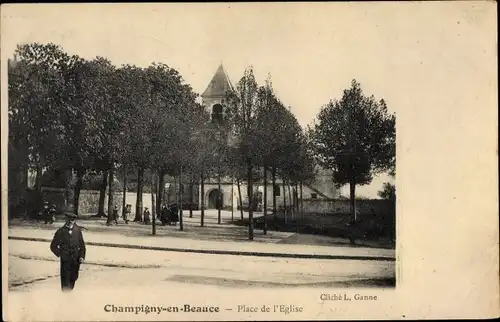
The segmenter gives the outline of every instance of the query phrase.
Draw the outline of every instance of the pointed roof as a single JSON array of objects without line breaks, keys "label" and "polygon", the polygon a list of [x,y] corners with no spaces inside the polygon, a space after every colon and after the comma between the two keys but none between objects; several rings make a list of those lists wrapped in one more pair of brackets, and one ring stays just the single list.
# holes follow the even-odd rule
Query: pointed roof
[{"label": "pointed roof", "polygon": [[206,89],[200,97],[206,98],[217,97],[225,96],[226,91],[234,89],[228,76],[222,64],[218,68],[214,76]]}]

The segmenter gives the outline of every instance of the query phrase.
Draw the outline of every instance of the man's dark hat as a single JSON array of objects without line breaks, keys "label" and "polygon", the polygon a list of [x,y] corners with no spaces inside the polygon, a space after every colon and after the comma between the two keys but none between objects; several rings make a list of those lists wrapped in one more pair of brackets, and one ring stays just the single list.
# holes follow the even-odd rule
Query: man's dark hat
[{"label": "man's dark hat", "polygon": [[71,212],[64,212],[65,216],[69,218],[72,218],[77,219],[78,217],[77,215]]},{"label": "man's dark hat", "polygon": [[73,207],[69,206],[70,207],[66,207],[66,209],[64,211],[64,215],[69,218],[77,219],[78,217],[75,212]]}]

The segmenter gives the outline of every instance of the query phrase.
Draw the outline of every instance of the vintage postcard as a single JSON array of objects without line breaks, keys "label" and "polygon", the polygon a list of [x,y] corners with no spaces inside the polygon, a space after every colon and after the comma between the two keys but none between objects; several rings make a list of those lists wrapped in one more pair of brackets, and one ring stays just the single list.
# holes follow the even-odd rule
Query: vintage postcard
[{"label": "vintage postcard", "polygon": [[498,109],[496,5],[493,1],[433,2],[83,4],[10,4],[1,6],[2,281],[3,319],[9,321],[163,321],[326,320],[488,318],[499,317]]}]

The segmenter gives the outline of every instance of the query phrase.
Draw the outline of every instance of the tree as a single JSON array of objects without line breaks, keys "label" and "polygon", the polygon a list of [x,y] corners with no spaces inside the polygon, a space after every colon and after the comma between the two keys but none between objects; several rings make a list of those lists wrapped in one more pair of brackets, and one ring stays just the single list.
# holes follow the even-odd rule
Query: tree
[{"label": "tree", "polygon": [[[113,128],[105,125],[110,122],[110,118],[114,122],[121,121],[113,113],[111,103],[111,83],[115,68],[109,61],[100,57],[90,61],[79,60],[74,67],[66,71],[65,77],[72,86],[67,86],[68,96],[72,98],[72,105],[75,112],[71,115],[73,119],[68,127],[68,139],[64,141],[65,146],[60,149],[66,153],[59,158],[71,162],[67,165],[76,171],[76,183],[74,187],[74,195],[75,211],[78,212],[79,197],[84,175],[90,170],[103,170],[102,164],[103,156],[111,153],[109,145],[105,145],[108,136],[112,135]],[[110,194],[112,197],[112,185],[110,185]],[[110,184],[114,181],[110,178]]]},{"label": "tree", "polygon": [[352,223],[356,223],[355,192],[356,185],[370,184],[374,175],[389,170],[395,159],[395,115],[389,114],[384,100],[376,101],[373,96],[368,97],[364,96],[359,83],[353,80],[349,89],[345,89],[341,101],[331,101],[321,109],[311,129],[311,138],[317,160],[324,167],[333,170],[333,179],[339,185],[349,184],[350,188],[351,212]]},{"label": "tree", "polygon": [[17,150],[26,153],[28,165],[37,169],[36,188],[40,191],[42,168],[48,165],[47,156],[55,151],[55,143],[59,126],[57,115],[62,107],[58,93],[62,93],[63,81],[59,61],[66,56],[60,47],[53,44],[45,45],[36,43],[18,46],[16,50],[16,67],[9,70],[9,134],[13,147],[17,146]]},{"label": "tree", "polygon": [[387,182],[383,184],[383,188],[377,193],[379,197],[386,200],[390,200],[392,201],[396,199],[396,188],[394,184]]},{"label": "tree", "polygon": [[37,167],[37,187],[40,188],[43,168],[66,171],[67,199],[69,204],[74,204],[77,212],[80,190],[87,172],[102,173],[101,189],[98,215],[104,215],[104,202],[106,189],[109,184],[108,223],[112,220],[113,196],[113,180],[116,170],[137,168],[137,190],[136,219],[142,220],[142,196],[145,171],[160,172],[159,201],[160,205],[163,174],[177,174],[182,166],[195,172],[196,163],[189,164],[190,139],[204,117],[195,101],[196,96],[177,71],[163,64],[153,64],[145,69],[127,65],[117,69],[105,59],[98,57],[91,61],[68,55],[60,47],[53,44],[43,45],[35,43],[18,47],[16,54],[20,59],[14,68],[9,68],[9,124],[11,128],[9,150],[12,154],[21,156],[18,165],[8,166],[16,171],[23,167]]},{"label": "tree", "polygon": [[198,114],[200,115],[196,118],[199,125],[196,129],[192,129],[190,137],[191,139],[188,146],[191,148],[190,161],[187,165],[194,176],[198,176],[200,179],[201,191],[201,210],[200,225],[204,227],[205,189],[204,191],[205,179],[217,174],[217,162],[219,155],[216,154],[219,150],[217,138],[218,130],[214,124],[208,123],[209,117],[201,106]]},{"label": "tree", "polygon": [[[259,142],[255,141],[256,125],[256,119],[257,97],[258,87],[253,73],[253,69],[250,67],[245,70],[244,75],[238,83],[235,91],[228,93],[226,100],[227,104],[226,115],[230,132],[236,139],[237,143],[235,144],[236,160],[237,164],[246,166],[247,189],[248,193],[249,205],[253,199],[253,168],[259,161]],[[253,209],[249,206],[249,239],[253,241]]]},{"label": "tree", "polygon": [[[105,145],[111,153],[114,149],[115,153],[111,154],[107,153],[103,155],[103,167],[111,166],[112,162],[120,159],[122,163],[126,163],[131,168],[137,168],[137,196],[135,216],[134,221],[142,221],[142,200],[145,168],[151,163],[148,153],[151,143],[148,135],[149,127],[149,123],[152,119],[152,114],[150,107],[149,83],[144,69],[129,65],[125,65],[118,69],[113,80],[114,87],[113,96],[113,103],[115,116],[110,118],[105,128],[112,129],[106,137],[107,141]],[[121,129],[125,129],[123,136],[117,136]],[[122,122],[116,122],[117,117],[121,117]]]},{"label": "tree", "polygon": [[286,196],[285,187],[288,186],[289,192],[289,207],[286,207],[285,205],[285,216],[289,209],[291,213],[294,207],[292,196],[291,197],[290,185],[294,185],[301,175],[303,170],[305,171],[303,162],[306,162],[300,157],[303,157],[303,132],[296,118],[290,110],[282,107],[282,116],[280,122],[280,134],[277,146],[281,148],[277,155],[276,160],[278,171],[284,183],[288,183],[283,189]]},{"label": "tree", "polygon": [[[37,191],[41,186],[41,174],[44,167],[66,170],[66,201],[69,208],[77,208],[78,200],[73,198],[73,171],[75,164],[86,158],[85,154],[87,146],[81,140],[85,123],[82,119],[86,106],[82,105],[83,97],[81,89],[81,74],[83,70],[84,61],[76,55],[69,56],[58,45],[33,43],[17,47],[16,54],[19,58],[16,68],[10,76],[9,89],[10,124],[13,130],[13,136],[18,136],[12,142],[20,142],[27,147],[27,152],[31,164],[37,167]],[[82,175],[76,184],[82,182]],[[87,121],[92,125],[92,118]],[[81,143],[75,147],[75,142]]]},{"label": "tree", "polygon": [[[182,78],[178,72],[164,64],[153,64],[145,70],[149,85],[150,105],[150,122],[148,126],[149,131],[146,131],[151,143],[148,153],[150,157],[149,169],[158,172],[160,179],[160,189],[163,190],[163,178],[166,173],[179,179],[179,187],[182,187],[182,172],[193,168],[191,162],[191,138],[195,130],[201,125],[198,107],[195,100],[196,96],[189,85],[185,84]],[[162,191],[159,192],[157,202],[159,211],[162,201]],[[183,230],[182,217],[182,208],[181,213],[181,219],[180,229]]]},{"label": "tree", "polygon": [[263,167],[264,181],[264,234],[267,230],[267,187],[268,171],[270,168],[271,179],[273,186],[273,210],[274,218],[276,215],[276,176],[277,169],[282,167],[287,158],[295,158],[291,153],[295,153],[293,143],[289,140],[294,134],[290,135],[292,131],[297,129],[293,122],[297,120],[284,106],[282,102],[277,98],[272,87],[272,83],[269,75],[265,85],[260,87],[258,93],[256,116],[255,142],[260,142],[257,157],[258,164]]},{"label": "tree", "polygon": [[[210,129],[207,125],[209,119],[209,115],[202,105],[190,100],[185,101],[186,107],[183,113],[187,121],[184,125],[185,135],[186,140],[182,140],[183,162],[183,172],[188,174],[190,186],[190,217],[192,217],[192,210],[194,182],[198,182],[198,178],[205,177],[205,173],[210,165],[209,159],[213,156],[212,137],[212,133]],[[204,210],[202,206],[201,224],[203,227],[204,214]],[[202,195],[205,193],[202,190]],[[167,166],[170,168],[173,166]]]},{"label": "tree", "polygon": [[306,184],[306,185],[310,184],[315,180],[316,176],[316,170],[315,168],[316,164],[314,158],[314,152],[312,148],[310,141],[309,133],[306,132],[302,135],[300,147],[297,154],[299,169],[294,175],[296,182],[298,182],[300,186],[300,191],[299,204],[301,216],[301,219],[304,219],[303,204],[303,185]]}]

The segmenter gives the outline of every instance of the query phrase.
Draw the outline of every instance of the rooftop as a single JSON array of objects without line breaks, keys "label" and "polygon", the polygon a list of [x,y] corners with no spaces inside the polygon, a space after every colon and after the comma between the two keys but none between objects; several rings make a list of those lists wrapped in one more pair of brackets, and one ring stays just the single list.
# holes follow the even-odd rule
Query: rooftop
[{"label": "rooftop", "polygon": [[215,74],[210,82],[208,86],[201,96],[201,97],[206,98],[220,97],[225,95],[228,90],[232,90],[234,89],[228,76],[222,64],[218,68]]}]

